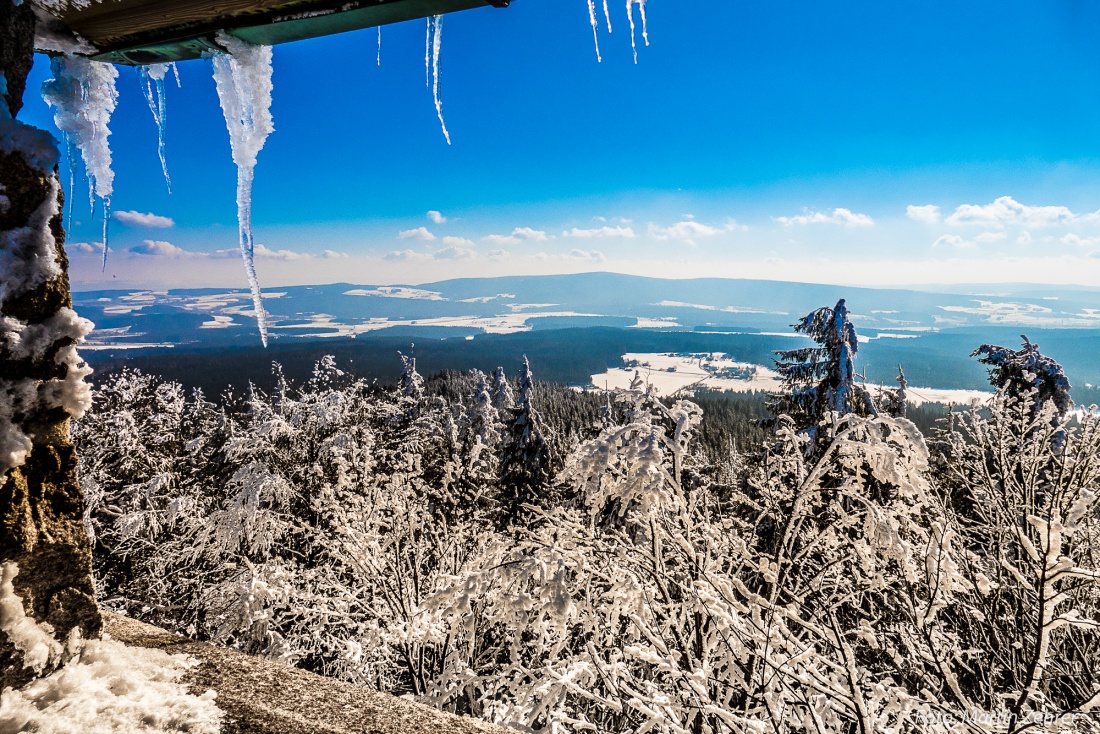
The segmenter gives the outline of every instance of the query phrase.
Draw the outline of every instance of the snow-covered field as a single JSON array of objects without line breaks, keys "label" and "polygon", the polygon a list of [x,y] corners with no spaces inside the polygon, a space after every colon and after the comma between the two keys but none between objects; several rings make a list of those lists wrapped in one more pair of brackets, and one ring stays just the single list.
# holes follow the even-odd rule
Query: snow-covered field
[{"label": "snow-covered field", "polygon": [[[654,387],[660,395],[670,395],[683,390],[706,389],[731,392],[773,391],[781,387],[778,373],[763,366],[736,361],[720,353],[682,354],[628,353],[623,356],[624,366],[591,376],[591,384],[599,388],[628,388],[636,373],[644,382]],[[992,393],[973,390],[956,390],[910,387],[906,390],[910,404],[939,403],[958,405],[968,405],[974,401],[984,402]],[[871,385],[872,392],[879,386]]]}]

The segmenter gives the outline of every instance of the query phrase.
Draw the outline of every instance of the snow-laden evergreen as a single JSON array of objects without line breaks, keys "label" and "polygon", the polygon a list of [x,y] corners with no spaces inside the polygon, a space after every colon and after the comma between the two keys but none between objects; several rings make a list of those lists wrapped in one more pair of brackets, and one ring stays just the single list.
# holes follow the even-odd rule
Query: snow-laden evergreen
[{"label": "snow-laden evergreen", "polygon": [[252,190],[257,157],[268,136],[274,129],[270,110],[272,90],[272,49],[268,46],[253,45],[224,33],[218,33],[217,40],[227,53],[215,55],[212,60],[217,92],[229,133],[233,159],[237,169],[237,204],[240,246],[253,301],[253,306],[262,343],[266,348],[268,340],[268,320],[255,267],[252,225]]},{"label": "snow-laden evergreen", "polygon": [[783,391],[774,396],[769,406],[776,415],[786,415],[793,419],[798,428],[815,440],[821,425],[845,414],[874,415],[877,409],[866,388],[858,382],[854,362],[858,349],[858,337],[849,317],[845,299],[840,299],[833,308],[825,307],[817,309],[793,324],[795,331],[811,338],[818,346],[777,352],[776,369],[783,381]]}]

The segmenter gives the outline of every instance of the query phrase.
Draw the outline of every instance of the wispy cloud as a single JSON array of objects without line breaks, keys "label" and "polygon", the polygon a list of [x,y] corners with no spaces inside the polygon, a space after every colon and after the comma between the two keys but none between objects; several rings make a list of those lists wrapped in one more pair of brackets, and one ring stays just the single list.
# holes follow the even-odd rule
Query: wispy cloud
[{"label": "wispy cloud", "polygon": [[433,258],[437,260],[451,260],[468,259],[474,257],[476,253],[472,249],[461,247],[452,246],[438,250],[432,254]]},{"label": "wispy cloud", "polygon": [[909,205],[906,210],[906,214],[909,219],[919,222],[929,224],[934,224],[940,222],[940,210],[939,206],[933,205]]},{"label": "wispy cloud", "polygon": [[67,252],[72,253],[76,252],[85,254],[102,253],[104,245],[100,242],[94,242],[90,243],[84,242],[75,242],[73,243],[66,243],[64,246]]},{"label": "wispy cloud", "polygon": [[1070,223],[1078,218],[1070,209],[1064,206],[1030,206],[1018,202],[1010,196],[1003,196],[986,205],[962,204],[944,221],[951,226],[979,225],[987,227],[1002,228],[1010,225],[1032,227],[1047,227]]},{"label": "wispy cloud", "polygon": [[436,236],[429,230],[426,227],[422,226],[416,228],[402,231],[398,233],[398,238],[402,240],[413,239],[427,241],[432,241],[436,239]]},{"label": "wispy cloud", "polygon": [[442,238],[442,244],[453,247],[458,247],[473,248],[476,244],[471,240],[466,238],[455,236],[446,236]]},{"label": "wispy cloud", "polygon": [[528,227],[515,227],[510,235],[489,234],[481,239],[492,244],[503,245],[514,245],[526,241],[547,241],[552,238],[544,231],[535,229]]},{"label": "wispy cloud", "polygon": [[124,224],[138,226],[153,228],[170,228],[174,226],[174,220],[168,217],[149,213],[143,213],[136,211],[115,211],[113,217]]},{"label": "wispy cloud", "polygon": [[178,247],[166,241],[158,241],[146,239],[141,244],[131,247],[129,251],[134,254],[148,256],[173,257],[185,257],[195,255],[193,253]]},{"label": "wispy cloud", "polygon": [[632,227],[626,226],[605,226],[596,228],[582,229],[575,227],[562,232],[562,237],[585,238],[635,238],[636,234]]},{"label": "wispy cloud", "polygon": [[603,253],[597,250],[591,250],[573,249],[568,253],[568,257],[572,259],[592,261],[593,262],[604,262],[606,258]]},{"label": "wispy cloud", "polygon": [[1060,238],[1060,243],[1068,245],[1082,247],[1097,246],[1100,242],[1100,237],[1082,237],[1074,233],[1069,233]]},{"label": "wispy cloud", "polygon": [[977,247],[975,242],[954,234],[945,234],[936,239],[931,246],[934,248],[944,248],[967,249]]},{"label": "wispy cloud", "polygon": [[439,211],[435,210],[431,210],[427,212],[427,216],[433,223],[437,224],[442,224],[447,222],[448,218]]},{"label": "wispy cloud", "polygon": [[677,240],[689,245],[695,245],[697,239],[721,234],[724,230],[689,219],[664,227],[651,223],[648,228],[648,234],[658,240]]},{"label": "wispy cloud", "polygon": [[430,259],[430,255],[416,252],[410,249],[394,251],[382,255],[384,260],[392,262],[400,262]]},{"label": "wispy cloud", "polygon": [[868,215],[860,213],[855,213],[846,208],[836,208],[829,212],[812,211],[806,210],[803,214],[790,217],[776,217],[775,221],[786,226],[797,225],[822,224],[834,224],[849,227],[868,227],[874,225],[874,220]]}]

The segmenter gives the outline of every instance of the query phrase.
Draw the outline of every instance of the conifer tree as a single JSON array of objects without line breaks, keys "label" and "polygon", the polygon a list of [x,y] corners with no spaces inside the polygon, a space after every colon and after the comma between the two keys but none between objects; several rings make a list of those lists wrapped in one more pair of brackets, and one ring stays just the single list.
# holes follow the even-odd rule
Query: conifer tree
[{"label": "conifer tree", "polygon": [[1022,335],[1023,345],[1019,350],[988,344],[982,345],[970,355],[989,367],[989,382],[996,388],[1003,391],[1010,397],[1018,399],[1036,390],[1032,412],[1036,415],[1047,401],[1053,404],[1059,417],[1064,417],[1074,405],[1070,395],[1071,386],[1062,366],[1055,360],[1040,353],[1039,345],[1031,342],[1026,335]]},{"label": "conifer tree", "polygon": [[791,327],[816,342],[817,346],[777,352],[776,368],[782,378],[784,390],[774,395],[767,405],[774,415],[787,415],[793,420],[796,427],[816,440],[818,425],[831,413],[838,415],[855,414],[861,416],[876,415],[877,411],[867,390],[857,382],[854,361],[858,348],[858,339],[844,299],[840,299],[834,308],[822,307],[812,312]]},{"label": "conifer tree", "polygon": [[493,374],[491,387],[492,401],[494,407],[498,413],[502,415],[514,407],[514,399],[512,391],[505,374],[503,367],[498,366]]},{"label": "conifer tree", "polygon": [[514,520],[519,515],[522,505],[535,499],[532,492],[535,488],[544,487],[553,478],[555,460],[551,446],[547,439],[544,424],[534,404],[535,387],[529,361],[525,354],[521,366],[519,384],[519,401],[514,410],[510,439],[502,464],[502,476],[506,498],[505,519]]}]

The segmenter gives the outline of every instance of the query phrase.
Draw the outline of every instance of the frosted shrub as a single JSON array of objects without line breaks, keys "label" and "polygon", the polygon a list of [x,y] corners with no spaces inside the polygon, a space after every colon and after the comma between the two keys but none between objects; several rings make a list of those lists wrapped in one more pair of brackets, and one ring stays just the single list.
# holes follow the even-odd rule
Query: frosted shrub
[{"label": "frosted shrub", "polygon": [[295,389],[278,375],[272,395],[254,389],[216,405],[130,371],[100,387],[98,409],[77,427],[105,604],[176,630],[527,731],[691,734],[841,732],[880,733],[1061,731],[1058,714],[1085,714],[1100,704],[1096,543],[1100,529],[1100,416],[1064,413],[1033,390],[999,397],[983,410],[957,415],[930,447],[905,418],[825,411],[813,432],[780,415],[765,451],[730,459],[721,483],[694,444],[703,414],[691,401],[661,400],[639,388],[615,394],[591,432],[568,451],[558,476],[526,365],[511,416],[500,416],[485,376],[462,376],[441,395],[430,394],[409,358],[398,389],[382,391],[322,360],[307,384]]}]

